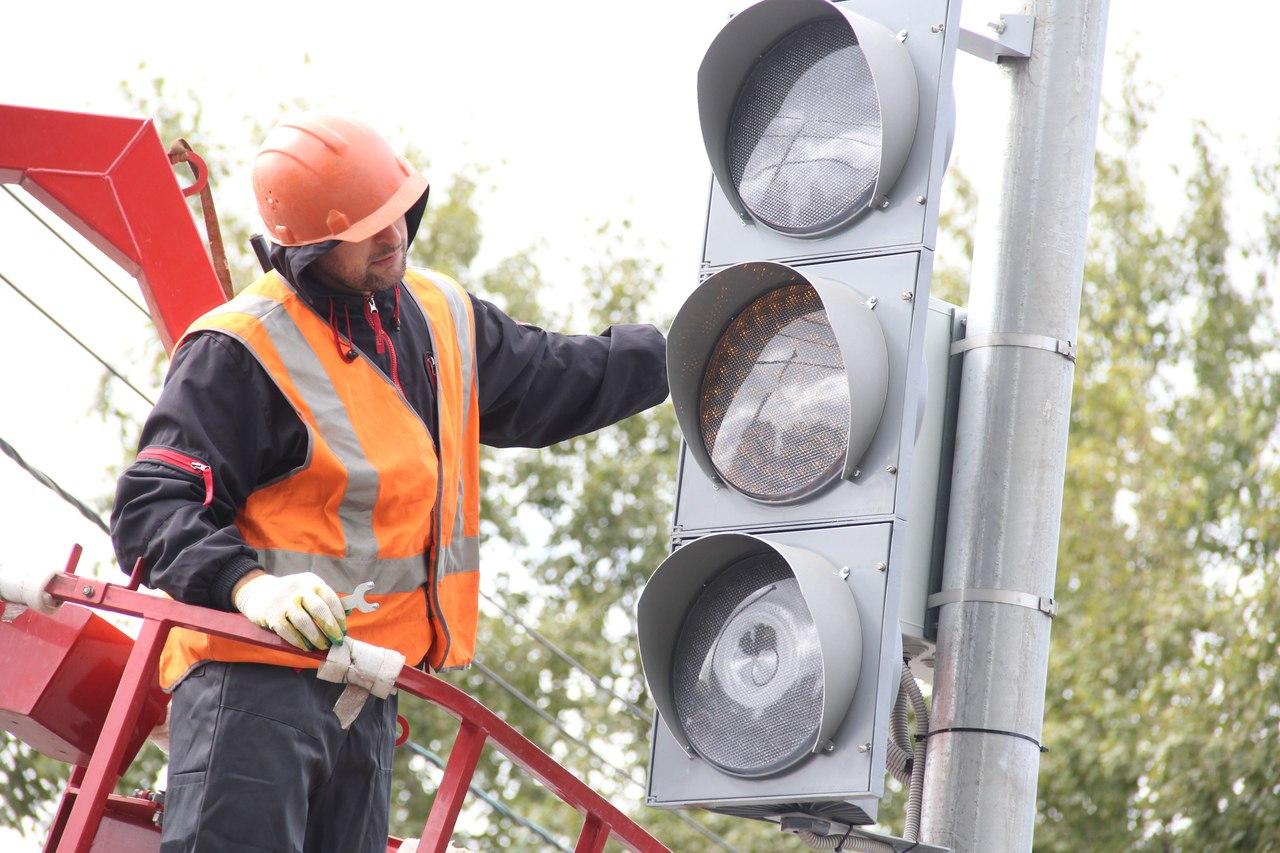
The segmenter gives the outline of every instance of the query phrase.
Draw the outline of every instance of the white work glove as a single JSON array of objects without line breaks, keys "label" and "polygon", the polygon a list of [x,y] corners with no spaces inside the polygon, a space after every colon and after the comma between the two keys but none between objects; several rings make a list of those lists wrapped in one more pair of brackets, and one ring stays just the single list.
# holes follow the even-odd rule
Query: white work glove
[{"label": "white work glove", "polygon": [[307,651],[328,649],[331,643],[340,644],[346,636],[345,611],[337,595],[321,578],[309,572],[279,577],[264,573],[242,583],[233,595],[233,605],[255,624],[273,631],[288,643]]}]

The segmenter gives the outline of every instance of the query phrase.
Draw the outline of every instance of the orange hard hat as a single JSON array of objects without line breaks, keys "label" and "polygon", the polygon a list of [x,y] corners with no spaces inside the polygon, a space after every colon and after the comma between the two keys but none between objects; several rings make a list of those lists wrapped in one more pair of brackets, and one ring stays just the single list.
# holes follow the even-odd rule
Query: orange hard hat
[{"label": "orange hard hat", "polygon": [[333,115],[310,113],[284,119],[267,134],[253,164],[253,187],[268,238],[283,246],[300,246],[334,239],[353,242],[365,240],[396,221],[428,192],[428,181],[371,128],[360,122]]}]

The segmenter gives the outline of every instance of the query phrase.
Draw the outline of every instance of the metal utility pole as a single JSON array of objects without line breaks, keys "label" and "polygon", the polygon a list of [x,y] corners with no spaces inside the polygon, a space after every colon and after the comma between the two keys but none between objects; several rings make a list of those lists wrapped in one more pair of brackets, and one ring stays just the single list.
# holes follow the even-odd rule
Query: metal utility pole
[{"label": "metal utility pole", "polygon": [[933,711],[926,772],[922,840],[958,851],[1023,851],[1031,849],[1071,396],[1099,104],[1108,0],[1031,0],[1035,29],[1031,60],[1006,65],[1011,89],[1002,187],[984,201],[977,242],[963,370],[942,592],[931,602],[940,604]]}]

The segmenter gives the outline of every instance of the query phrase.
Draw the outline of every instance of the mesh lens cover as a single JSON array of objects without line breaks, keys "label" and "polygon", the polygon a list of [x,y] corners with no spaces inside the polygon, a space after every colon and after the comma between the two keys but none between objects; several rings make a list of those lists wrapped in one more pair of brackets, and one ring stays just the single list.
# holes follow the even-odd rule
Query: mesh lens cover
[{"label": "mesh lens cover", "polygon": [[773,229],[794,234],[817,233],[839,225],[869,205],[880,169],[882,138],[880,104],[867,60],[847,21],[826,19],[801,26],[778,41],[752,68],[737,99],[729,122],[728,153],[730,176],[741,200],[755,216]]},{"label": "mesh lens cover", "polygon": [[849,440],[850,398],[844,363],[820,297],[809,284],[792,284],[770,290],[753,301],[731,322],[714,347],[703,377],[698,410],[703,442],[718,473],[730,485],[750,498],[780,503],[807,495],[834,479],[843,469]]},{"label": "mesh lens cover", "polygon": [[815,747],[823,705],[823,667],[817,629],[794,576],[781,556],[771,553],[748,557],[725,570],[706,586],[684,620],[676,645],[672,674],[673,697],[680,727],[699,756],[730,773],[742,776],[761,776],[782,770],[800,760]]}]

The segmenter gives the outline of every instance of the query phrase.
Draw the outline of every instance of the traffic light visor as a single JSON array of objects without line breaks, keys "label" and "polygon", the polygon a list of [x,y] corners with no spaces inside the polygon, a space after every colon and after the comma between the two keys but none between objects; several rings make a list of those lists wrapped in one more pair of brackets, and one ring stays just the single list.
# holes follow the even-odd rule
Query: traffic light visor
[{"label": "traffic light visor", "polygon": [[712,43],[699,70],[698,91],[700,117],[709,159],[723,191],[742,217],[750,217],[781,233],[804,237],[819,237],[847,225],[883,197],[900,174],[915,135],[919,96],[912,60],[896,36],[882,25],[824,0],[764,0],[733,18]]},{"label": "traffic light visor", "polygon": [[805,499],[852,471],[873,437],[883,413],[888,384],[887,346],[871,301],[843,283],[808,277],[788,265],[755,261],[731,267],[712,276],[697,289],[678,313],[668,337],[668,372],[677,416],[693,457],[713,481],[726,483],[747,497],[765,503],[789,503]]},{"label": "traffic light visor", "polygon": [[637,610],[642,662],[650,692],[674,738],[686,749],[731,775],[760,778],[787,769],[820,749],[845,717],[858,682],[861,659],[861,627],[853,594],[834,565],[815,553],[746,534],[732,533],[707,536],[678,549],[659,567],[643,591]]}]

